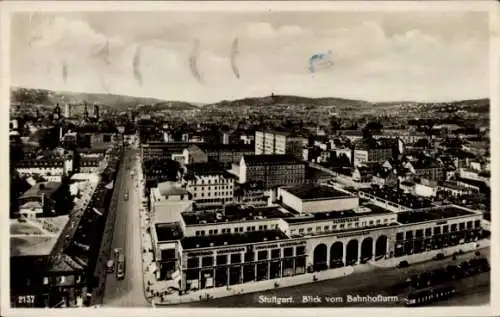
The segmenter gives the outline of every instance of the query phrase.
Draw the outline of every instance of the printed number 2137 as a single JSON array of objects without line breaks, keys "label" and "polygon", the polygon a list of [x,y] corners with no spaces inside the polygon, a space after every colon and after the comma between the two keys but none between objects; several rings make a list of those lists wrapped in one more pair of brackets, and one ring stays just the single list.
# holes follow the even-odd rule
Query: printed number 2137
[{"label": "printed number 2137", "polygon": [[25,295],[23,296],[19,296],[18,298],[18,302],[21,304],[33,304],[34,302],[35,296],[33,295]]}]

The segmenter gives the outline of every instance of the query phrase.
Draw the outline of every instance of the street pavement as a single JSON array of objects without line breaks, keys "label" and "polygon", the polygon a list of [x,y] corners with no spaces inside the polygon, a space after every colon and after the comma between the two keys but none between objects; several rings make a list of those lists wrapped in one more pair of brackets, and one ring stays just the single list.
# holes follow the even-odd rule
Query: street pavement
[{"label": "street pavement", "polygon": [[[295,303],[284,307],[295,307],[348,306],[343,303],[330,304],[320,303],[312,303],[302,304],[300,299],[304,296],[318,296],[323,297],[353,295],[398,295],[392,289],[393,285],[403,282],[406,278],[416,273],[428,271],[451,264],[458,264],[462,261],[474,257],[474,252],[459,255],[455,261],[450,258],[439,261],[431,261],[415,264],[403,269],[360,266],[355,268],[356,272],[349,276],[286,288],[275,289],[263,292],[212,299],[208,301],[182,304],[176,306],[193,307],[276,307],[276,304],[259,304],[259,296],[295,297]],[[471,305],[486,304],[489,299],[489,273],[484,273],[479,276],[459,282],[459,293],[446,304],[459,303],[464,306],[466,301]],[[483,256],[489,257],[489,247],[480,250]],[[471,293],[483,294],[468,300]],[[402,305],[401,302],[392,305]],[[439,305],[446,305],[445,301]],[[357,306],[368,306],[365,304]]]},{"label": "street pavement", "polygon": [[[141,259],[141,232],[139,215],[140,201],[138,190],[135,185],[138,180],[130,175],[130,171],[126,167],[130,165],[129,161],[136,153],[136,149],[126,149],[123,161],[119,171],[120,175],[120,183],[114,185],[119,187],[116,220],[113,233],[111,251],[111,255],[116,247],[124,250],[126,264],[125,277],[123,280],[117,280],[116,276],[116,272],[107,274],[103,302],[103,306],[114,307],[152,307],[145,299],[143,283],[143,273]],[[125,202],[124,195],[127,190],[129,191],[129,199]]]}]

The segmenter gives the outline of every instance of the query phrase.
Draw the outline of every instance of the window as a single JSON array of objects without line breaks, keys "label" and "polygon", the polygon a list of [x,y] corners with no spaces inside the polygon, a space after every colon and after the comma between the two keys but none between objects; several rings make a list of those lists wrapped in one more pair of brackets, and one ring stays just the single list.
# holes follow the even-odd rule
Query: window
[{"label": "window", "polygon": [[316,232],[321,232],[321,227],[319,226],[317,227],[316,228]]},{"label": "window", "polygon": [[203,257],[202,260],[202,266],[205,267],[213,266],[213,257],[211,256],[207,256],[209,257]]},{"label": "window", "polygon": [[463,222],[461,223],[459,223],[459,230],[464,230],[465,228],[465,223]]},{"label": "window", "polygon": [[192,258],[188,258],[187,264],[187,268],[195,268],[199,267],[199,259],[198,257],[194,257]]},{"label": "window", "polygon": [[333,230],[337,229],[337,225],[332,225],[332,230]]},{"label": "window", "polygon": [[281,254],[281,249],[274,249],[272,250],[271,251],[271,258],[274,259],[280,258]]},{"label": "window", "polygon": [[423,229],[420,229],[416,230],[416,237],[419,238],[423,237]]},{"label": "window", "polygon": [[209,230],[208,232],[210,236],[211,235],[213,234],[213,230]]},{"label": "window", "polygon": [[473,222],[472,221],[468,221],[467,224],[467,229],[471,229],[473,226]]},{"label": "window", "polygon": [[444,227],[443,225],[443,233],[448,233],[449,231],[449,225],[445,225]]},{"label": "window", "polygon": [[244,261],[246,262],[250,262],[255,260],[255,253],[253,252],[246,252],[244,255]]},{"label": "window", "polygon": [[205,231],[203,230],[201,231],[200,232],[201,236],[204,236],[205,235]]},{"label": "window", "polygon": [[411,231],[407,231],[406,234],[406,239],[408,240],[413,238],[413,232]]},{"label": "window", "polygon": [[404,236],[403,237],[403,232],[398,232],[396,235],[396,240],[403,240]]},{"label": "window", "polygon": [[304,233],[304,228],[299,228],[299,233]]},{"label": "window", "polygon": [[289,257],[293,256],[293,248],[291,247],[286,247],[288,248],[284,248],[284,257]]},{"label": "window", "polygon": [[200,234],[200,231],[196,231],[195,234],[197,236],[201,235]]},{"label": "window", "polygon": [[386,217],[384,220],[384,223],[388,223],[388,219]]},{"label": "window", "polygon": [[438,235],[441,234],[441,227],[434,227],[433,232],[434,230],[434,235]]},{"label": "window", "polygon": [[328,231],[329,230],[329,226],[324,226],[324,231]]},{"label": "window", "polygon": [[425,231],[425,236],[428,237],[432,235],[432,231],[431,228],[426,228]]},{"label": "window", "polygon": [[374,221],[372,219],[370,222],[369,220],[369,225],[373,225],[374,223]]},{"label": "window", "polygon": [[354,224],[357,229],[359,227],[359,223],[357,222]]},{"label": "window", "polygon": [[381,223],[381,220],[380,219],[376,221],[376,223],[377,225]]},{"label": "window", "polygon": [[217,265],[223,265],[227,264],[227,255],[218,255],[217,258]]},{"label": "window", "polygon": [[264,251],[259,251],[258,254],[258,260],[267,260],[268,255],[268,251],[266,250],[262,250]]},{"label": "window", "polygon": [[343,224],[340,224],[339,226],[341,229],[345,227],[345,224],[341,223]]},{"label": "window", "polygon": [[475,228],[479,228],[481,224],[481,221],[480,220],[476,220],[475,222],[474,220],[474,226]]},{"label": "window", "polygon": [[457,230],[457,224],[452,224],[451,227],[451,232],[456,232]]},{"label": "window", "polygon": [[218,234],[218,229],[214,229],[213,233],[216,234]]},{"label": "window", "polygon": [[234,253],[232,254],[231,255],[231,264],[236,263],[241,263],[241,254],[239,253]]}]

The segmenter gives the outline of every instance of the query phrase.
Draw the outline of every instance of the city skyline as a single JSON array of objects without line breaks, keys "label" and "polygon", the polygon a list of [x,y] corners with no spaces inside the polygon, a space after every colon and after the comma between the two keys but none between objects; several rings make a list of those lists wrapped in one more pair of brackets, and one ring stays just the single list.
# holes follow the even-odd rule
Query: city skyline
[{"label": "city skyline", "polygon": [[[11,85],[29,88],[40,88],[64,91],[117,94],[204,103],[274,94],[299,95],[310,97],[339,97],[377,101],[443,101],[489,97],[488,59],[489,51],[488,13],[482,12],[274,12],[102,12],[16,13],[12,15],[11,36]],[[314,54],[322,54],[332,51],[333,66],[312,72],[309,67],[309,61]],[[233,52],[236,38],[238,43],[237,54]]]}]

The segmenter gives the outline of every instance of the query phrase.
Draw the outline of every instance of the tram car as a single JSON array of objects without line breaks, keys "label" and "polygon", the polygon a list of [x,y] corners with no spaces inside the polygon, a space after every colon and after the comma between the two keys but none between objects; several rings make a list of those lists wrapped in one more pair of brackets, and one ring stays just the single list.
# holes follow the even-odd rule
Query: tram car
[{"label": "tram car", "polygon": [[422,306],[428,305],[446,299],[453,297],[456,292],[455,286],[442,286],[440,287],[432,287],[422,290],[417,291],[409,294],[405,301],[405,306],[409,307]]}]

